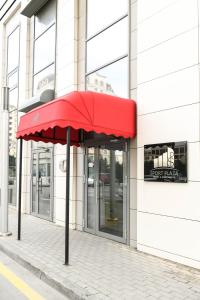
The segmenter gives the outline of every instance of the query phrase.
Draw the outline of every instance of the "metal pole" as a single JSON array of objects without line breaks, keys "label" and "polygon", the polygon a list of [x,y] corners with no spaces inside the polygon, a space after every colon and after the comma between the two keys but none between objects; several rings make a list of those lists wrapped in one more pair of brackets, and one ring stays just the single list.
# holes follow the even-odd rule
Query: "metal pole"
[{"label": "metal pole", "polygon": [[0,115],[1,113],[0,120],[1,124],[0,125],[0,135],[1,157],[1,164],[0,189],[1,193],[0,194],[0,236],[7,236],[11,234],[8,230],[8,181],[9,163],[9,143],[8,139],[9,121],[9,111],[8,113],[9,105],[9,88],[7,87],[3,87],[2,92],[2,98],[3,100],[2,105],[0,109]]},{"label": "metal pole", "polygon": [[20,240],[21,238],[21,198],[22,182],[22,157],[23,145],[23,141],[24,140],[20,139],[20,151],[19,168],[19,181],[18,198],[18,238],[16,239]]},{"label": "metal pole", "polygon": [[68,265],[69,263],[69,214],[70,188],[70,134],[71,128],[69,127],[67,127],[66,132],[66,172],[66,205],[65,224],[65,265]]}]

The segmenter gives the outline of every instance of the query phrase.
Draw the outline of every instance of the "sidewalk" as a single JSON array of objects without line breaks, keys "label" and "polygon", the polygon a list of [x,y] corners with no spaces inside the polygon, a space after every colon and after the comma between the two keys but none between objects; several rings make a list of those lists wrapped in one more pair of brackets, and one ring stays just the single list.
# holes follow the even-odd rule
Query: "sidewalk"
[{"label": "sidewalk", "polygon": [[15,212],[11,210],[10,217],[10,229],[14,235],[7,237],[0,237],[0,249],[30,270],[43,280],[58,289],[62,290],[63,293],[73,299],[112,299],[119,300],[123,299],[130,300],[160,299],[165,300],[171,299],[176,300],[182,299],[193,300],[200,300],[200,271],[149,255],[137,251],[119,243],[78,231],[70,231],[70,266],[64,266],[64,228],[43,220],[27,215],[22,216],[22,241],[16,241],[17,223],[17,216]]}]

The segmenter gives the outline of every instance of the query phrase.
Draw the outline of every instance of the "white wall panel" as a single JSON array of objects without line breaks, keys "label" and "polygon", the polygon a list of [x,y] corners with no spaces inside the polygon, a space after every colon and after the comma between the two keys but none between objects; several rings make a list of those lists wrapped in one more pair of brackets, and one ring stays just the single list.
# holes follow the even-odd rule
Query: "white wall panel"
[{"label": "white wall panel", "polygon": [[[177,1],[172,5],[163,10],[162,10],[153,17],[148,19],[140,24],[139,23],[137,29],[138,35],[138,40],[137,44],[138,48],[138,52],[139,52],[152,47],[186,31],[197,26],[198,26],[198,19],[197,0],[183,0],[181,1]],[[151,0],[147,2],[152,2]]]},{"label": "white wall panel", "polygon": [[199,199],[200,191],[200,182],[177,183],[149,182],[144,182],[139,180],[137,183],[137,197],[138,201],[137,205],[138,207],[138,211],[150,212],[152,213],[182,218],[196,220],[200,221],[200,203]]},{"label": "white wall panel", "polygon": [[157,111],[194,103],[199,101],[199,70],[198,66],[194,66],[175,73],[173,73],[168,76],[162,77],[156,80],[148,82],[144,84],[138,86],[137,92],[137,96],[139,100],[137,107],[139,115]]},{"label": "white wall panel", "polygon": [[55,222],[56,220],[64,222],[65,220],[65,199],[59,199],[56,197],[55,196],[54,201],[55,205],[54,203],[55,217]]},{"label": "white wall panel", "polygon": [[177,254],[184,257],[189,258],[200,261],[200,240],[197,233],[200,232],[200,222],[189,221],[184,219],[172,218],[141,213],[138,213],[138,240],[139,244],[141,244],[162,250],[167,251],[173,254]]},{"label": "white wall panel", "polygon": [[130,209],[137,209],[137,200],[138,202],[137,197],[137,180],[135,179],[130,179]]},{"label": "white wall panel", "polygon": [[[54,196],[57,198],[61,198],[65,199],[66,191],[66,178],[62,176],[58,177],[59,176],[55,177],[54,184]],[[72,185],[73,177],[70,177],[70,199],[72,199],[72,194],[73,190],[72,189]]]},{"label": "white wall panel", "polygon": [[74,66],[74,63],[72,63],[68,65],[59,70],[59,72],[57,69],[56,78],[56,87],[57,91],[61,90],[70,85],[73,85],[76,80],[76,70]]},{"label": "white wall panel", "polygon": [[130,239],[135,240],[136,242],[137,238],[137,210],[132,210],[131,208],[130,213]]},{"label": "white wall panel", "polygon": [[195,104],[186,106],[175,109],[168,110],[157,113],[150,114],[138,117],[138,129],[137,133],[138,137],[138,146],[143,146],[146,144],[150,144],[166,142],[177,141],[183,141],[194,142],[199,141],[199,104]]},{"label": "white wall panel", "polygon": [[194,29],[190,31],[166,42],[160,45],[142,53],[138,55],[137,60],[137,74],[138,84],[154,79],[190,66],[194,65],[198,63],[198,29]]},{"label": "white wall panel", "polygon": [[137,149],[130,149],[130,178],[136,178],[137,176]]},{"label": "white wall panel", "polygon": [[[65,203],[65,199],[59,198],[61,199],[57,198],[56,199],[54,208],[55,212],[55,220],[54,220],[57,224],[62,225],[64,226],[65,218],[65,207],[66,207]],[[74,226],[74,215],[73,217],[74,209],[74,205],[75,205],[74,201],[70,201],[69,218],[69,223],[73,224]],[[71,228],[71,225],[70,226]]]},{"label": "white wall panel", "polygon": [[136,30],[137,26],[138,11],[137,6],[138,8],[138,2],[136,1],[132,1],[131,4],[131,31],[132,31]]},{"label": "white wall panel", "polygon": [[138,23],[139,23],[145,20],[145,19],[153,17],[158,13],[163,10],[164,10],[169,7],[174,5],[177,1],[182,2],[182,0],[147,0],[138,0]]}]

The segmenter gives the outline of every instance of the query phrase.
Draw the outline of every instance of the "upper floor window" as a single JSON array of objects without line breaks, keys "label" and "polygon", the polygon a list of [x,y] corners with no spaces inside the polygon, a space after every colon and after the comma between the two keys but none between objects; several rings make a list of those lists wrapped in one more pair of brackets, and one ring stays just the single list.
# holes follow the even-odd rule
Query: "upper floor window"
[{"label": "upper floor window", "polygon": [[43,90],[48,89],[54,89],[55,65],[55,47],[56,25],[56,0],[49,0],[46,5],[42,7],[42,8],[35,17],[34,38],[34,53],[33,76],[33,95],[40,94]]},{"label": "upper floor window", "polygon": [[8,37],[8,44],[7,42],[8,48],[8,54],[7,69],[7,73],[9,74],[18,67],[19,63],[19,27],[17,27]]},{"label": "upper floor window", "polygon": [[86,89],[89,90],[94,91],[98,90],[100,92],[123,97],[128,97],[128,45],[129,41],[128,36],[129,31],[128,20],[128,0],[87,0],[87,34],[86,45],[87,49],[86,53]]},{"label": "upper floor window", "polygon": [[18,86],[19,66],[19,61],[20,41],[20,30],[18,25],[11,33],[7,38],[7,84],[10,90],[9,91],[9,111],[11,111],[17,109],[18,103]]},{"label": "upper floor window", "polygon": [[128,1],[126,0],[88,0],[87,3],[87,36],[88,38],[105,28],[117,20],[121,18],[126,15],[127,15],[128,11]]},{"label": "upper floor window", "polygon": [[126,17],[120,21],[110,27],[87,42],[87,72],[91,71],[103,65],[111,62],[115,59],[119,58],[127,54],[128,50],[128,18]]},{"label": "upper floor window", "polygon": [[[19,88],[19,73],[20,51],[20,27],[18,22],[9,24],[9,21],[6,25],[7,45],[7,56],[6,77],[7,85],[9,88],[9,123],[8,127],[9,143],[9,165],[8,172],[9,176],[8,191],[8,200],[9,204],[16,205],[16,170],[17,166],[16,162],[17,154],[17,146],[16,135],[18,115],[18,110]],[[18,20],[17,15],[13,18],[17,18],[13,20]]]}]

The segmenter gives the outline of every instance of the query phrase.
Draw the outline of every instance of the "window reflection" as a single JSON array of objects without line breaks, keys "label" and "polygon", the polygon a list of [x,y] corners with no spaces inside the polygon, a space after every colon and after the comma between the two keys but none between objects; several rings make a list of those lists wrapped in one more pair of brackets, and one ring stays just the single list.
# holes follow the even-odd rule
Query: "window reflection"
[{"label": "window reflection", "polygon": [[115,59],[127,54],[128,42],[128,19],[127,17],[115,24],[94,38],[87,42],[87,73],[105,64],[110,62]]},{"label": "window reflection", "polygon": [[35,37],[37,37],[43,32],[50,26],[55,22],[56,14],[56,2],[53,0],[51,1],[47,1],[49,2],[45,5],[43,7],[38,13],[35,18]]},{"label": "window reflection", "polygon": [[128,61],[127,57],[125,58],[120,60],[96,72],[89,75],[86,80],[87,82],[87,90],[105,93],[105,94],[114,95],[121,97],[128,97]]},{"label": "window reflection", "polygon": [[17,109],[18,103],[18,88],[14,88],[14,89],[9,91],[9,110],[11,111]]},{"label": "window reflection", "polygon": [[87,5],[88,3],[88,12],[87,10],[88,18],[87,31],[88,37],[92,36],[93,35],[124,15],[128,12],[128,1],[126,0],[88,0]]},{"label": "window reflection", "polygon": [[41,9],[35,17],[35,33],[34,40],[35,38],[34,47],[34,62],[33,85],[33,96],[37,95],[41,95],[42,92],[47,89],[54,89],[55,63],[55,34],[56,24],[55,26],[56,18],[56,0],[51,0]]},{"label": "window reflection", "polygon": [[8,87],[11,89],[15,87],[17,87],[18,83],[18,71],[14,72],[13,74],[8,77]]},{"label": "window reflection", "polygon": [[19,59],[19,27],[17,27],[17,28],[8,38],[8,54],[7,69],[7,73],[9,73],[14,70],[14,69],[18,67]]},{"label": "window reflection", "polygon": [[88,148],[87,170],[87,196],[88,200],[87,205],[87,227],[90,229],[95,230],[95,203],[94,199],[95,195],[95,149],[93,148]]},{"label": "window reflection", "polygon": [[35,49],[34,68],[34,74],[38,72],[47,66],[54,62],[55,56],[55,25],[54,24],[48,31],[35,41]]},{"label": "window reflection", "polygon": [[33,95],[40,94],[46,89],[54,89],[54,68],[55,68],[54,64],[49,67],[47,67],[47,68],[36,75],[34,77],[34,88]]},{"label": "window reflection", "polygon": [[115,235],[121,237],[123,236],[123,152],[116,150],[100,149],[99,158],[99,208],[100,212],[99,219],[99,229],[100,231]]}]

